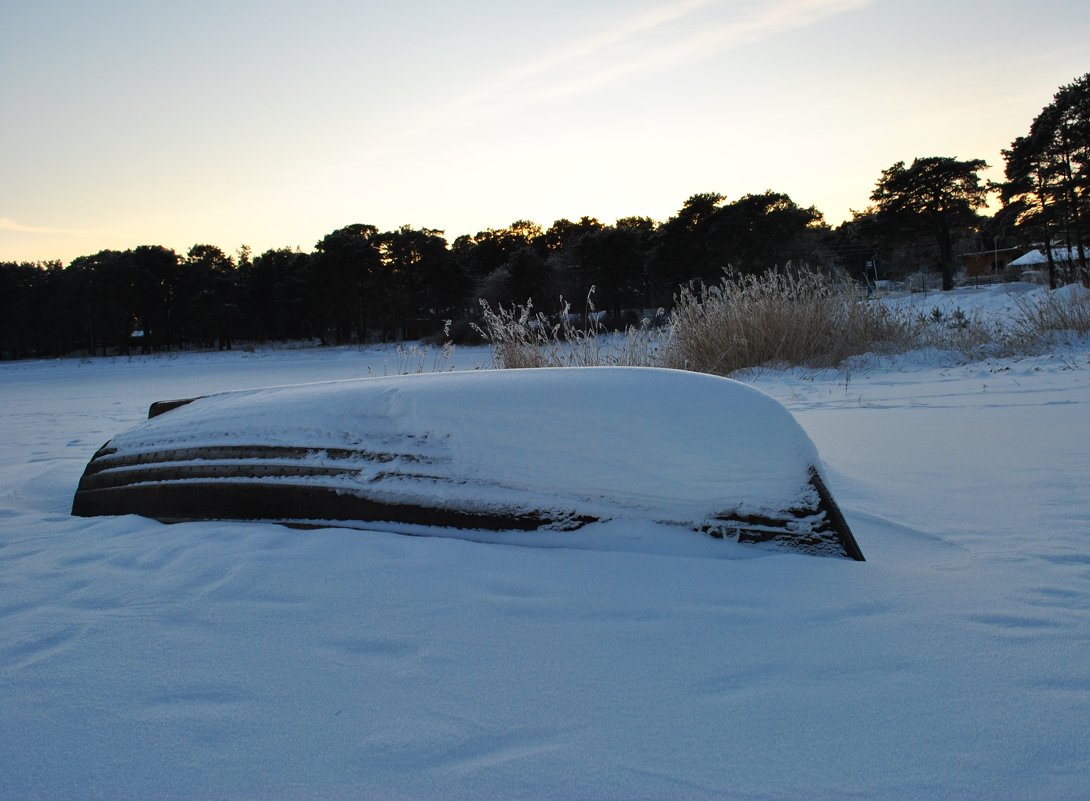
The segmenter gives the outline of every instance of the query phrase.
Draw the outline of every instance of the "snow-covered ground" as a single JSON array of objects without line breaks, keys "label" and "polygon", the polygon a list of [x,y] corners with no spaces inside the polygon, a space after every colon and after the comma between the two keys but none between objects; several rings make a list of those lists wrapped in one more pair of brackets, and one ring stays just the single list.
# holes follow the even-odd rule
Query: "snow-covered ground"
[{"label": "snow-covered ground", "polygon": [[1017,310],[1019,300],[1041,295],[1043,289],[1038,285],[1020,282],[987,286],[960,288],[950,292],[935,291],[919,292],[899,292],[881,296],[881,301],[895,309],[903,309],[929,318],[936,310],[948,321],[958,309],[969,318],[977,318],[991,321],[1006,322]]},{"label": "snow-covered ground", "polygon": [[[167,526],[139,518],[72,518],[68,512],[79,475],[98,445],[142,420],[151,401],[223,390],[397,372],[396,356],[383,349],[279,350],[87,361],[44,361],[0,364],[0,799],[526,799],[1087,799],[1090,791],[1090,349],[1068,346],[1044,356],[955,365],[934,355],[906,355],[847,372],[759,372],[750,380],[785,404],[817,445],[831,485],[868,562],[755,551],[752,558],[514,546],[343,530],[296,531],[265,524],[197,523]],[[1010,300],[993,288],[941,301],[999,309]],[[488,362],[483,349],[458,349],[453,364],[463,370]]]}]

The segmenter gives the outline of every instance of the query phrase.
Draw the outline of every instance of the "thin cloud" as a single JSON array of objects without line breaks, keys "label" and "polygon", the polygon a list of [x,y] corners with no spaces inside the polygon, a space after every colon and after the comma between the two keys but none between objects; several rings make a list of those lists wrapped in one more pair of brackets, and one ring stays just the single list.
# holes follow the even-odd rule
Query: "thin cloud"
[{"label": "thin cloud", "polygon": [[684,0],[649,10],[626,23],[587,38],[551,56],[521,66],[511,71],[499,82],[490,87],[490,92],[497,92],[504,88],[517,85],[523,81],[543,73],[549,73],[594,56],[601,52],[688,16],[701,9],[716,5],[718,0]]},{"label": "thin cloud", "polygon": [[513,97],[519,106],[525,105],[528,99],[524,89],[525,83],[566,71],[612,48],[616,48],[645,34],[687,17],[700,10],[720,4],[723,0],[680,0],[650,9],[615,27],[584,38],[550,55],[516,66],[478,90],[461,94],[444,105],[407,133],[411,135],[421,134],[443,125],[449,125],[452,121],[469,122],[501,106],[509,105]]},{"label": "thin cloud", "polygon": [[380,138],[357,150],[350,158],[327,164],[322,168],[332,173],[363,169],[405,150],[410,139],[477,123],[496,115],[504,115],[572,96],[593,92],[641,73],[669,68],[810,26],[826,18],[870,6],[876,0],[675,0],[646,10],[611,27],[586,36],[542,56],[507,68],[481,87],[458,94],[418,116],[415,126]]},{"label": "thin cloud", "polygon": [[[583,39],[551,55],[514,67],[481,89],[457,96],[406,133],[416,135],[457,122],[466,124],[502,108],[523,108],[610,85],[638,73],[677,65],[709,55],[767,39],[788,31],[803,28],[831,16],[869,6],[874,0],[770,0],[754,3],[740,3],[735,0],[683,0],[653,8],[615,27]],[[705,26],[696,34],[684,25],[695,21]],[[703,23],[699,18],[705,10],[715,14],[705,14]]]},{"label": "thin cloud", "polygon": [[540,88],[528,98],[529,102],[543,101],[588,91],[611,84],[636,73],[679,65],[716,52],[721,52],[761,41],[792,30],[808,27],[827,17],[864,7],[873,0],[782,0],[756,6],[753,15],[733,19],[697,34],[659,44],[641,52],[638,59],[618,60],[563,81]]},{"label": "thin cloud", "polygon": [[49,227],[25,225],[12,218],[0,217],[0,231],[5,231],[18,233],[56,235],[75,235],[83,232],[74,230]]}]

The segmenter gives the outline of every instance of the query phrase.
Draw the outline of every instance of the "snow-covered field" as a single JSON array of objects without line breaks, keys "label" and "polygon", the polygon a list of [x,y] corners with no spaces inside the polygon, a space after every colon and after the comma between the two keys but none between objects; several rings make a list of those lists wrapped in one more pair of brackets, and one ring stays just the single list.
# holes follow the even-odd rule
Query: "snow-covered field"
[{"label": "snow-covered field", "polygon": [[[916,353],[846,372],[762,372],[750,380],[785,404],[818,446],[829,481],[868,562],[759,551],[744,559],[704,555],[523,547],[343,530],[296,531],[265,524],[196,523],[167,526],[139,518],[73,518],[68,514],[78,477],[98,445],[143,419],[150,401],[232,389],[396,372],[396,357],[384,349],[278,350],[89,361],[46,361],[0,364],[0,798],[7,799],[673,799],[1088,799],[1090,791],[1090,349],[1068,346],[1044,356],[956,365],[939,356]],[[1001,287],[941,299],[990,313],[1010,302]],[[462,370],[488,362],[485,350],[458,349],[453,364]]]}]

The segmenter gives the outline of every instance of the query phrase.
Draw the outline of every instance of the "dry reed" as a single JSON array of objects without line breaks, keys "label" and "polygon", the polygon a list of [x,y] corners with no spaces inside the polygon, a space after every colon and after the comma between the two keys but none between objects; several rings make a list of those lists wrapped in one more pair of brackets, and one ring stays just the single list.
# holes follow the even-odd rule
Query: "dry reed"
[{"label": "dry reed", "polygon": [[683,290],[677,297],[672,315],[669,337],[663,348],[663,366],[725,375],[734,371],[769,363],[823,367],[836,366],[849,357],[870,351],[902,348],[913,339],[914,326],[910,321],[819,272],[789,271],[744,276],[730,272],[716,285]]}]

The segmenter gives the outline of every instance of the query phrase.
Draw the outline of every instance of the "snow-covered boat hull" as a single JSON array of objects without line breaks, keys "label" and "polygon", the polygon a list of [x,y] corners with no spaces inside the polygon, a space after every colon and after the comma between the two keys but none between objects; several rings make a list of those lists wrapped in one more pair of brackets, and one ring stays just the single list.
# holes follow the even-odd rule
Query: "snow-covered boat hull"
[{"label": "snow-covered boat hull", "polygon": [[777,401],[743,384],[712,376],[647,368],[584,368],[456,373],[364,379],[226,393],[153,405],[147,422],[110,440],[90,460],[74,497],[73,514],[85,516],[136,514],[168,522],[200,520],[264,520],[303,526],[344,526],[425,534],[488,532],[564,532],[574,538],[589,524],[605,521],[649,521],[743,542],[762,542],[802,552],[862,559],[862,553],[819,473],[816,449],[788,412]]}]

